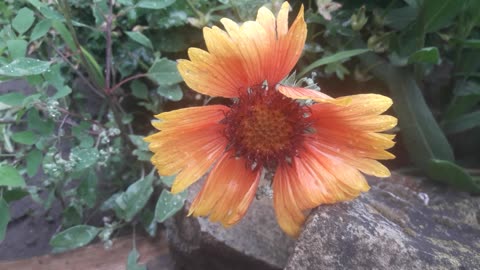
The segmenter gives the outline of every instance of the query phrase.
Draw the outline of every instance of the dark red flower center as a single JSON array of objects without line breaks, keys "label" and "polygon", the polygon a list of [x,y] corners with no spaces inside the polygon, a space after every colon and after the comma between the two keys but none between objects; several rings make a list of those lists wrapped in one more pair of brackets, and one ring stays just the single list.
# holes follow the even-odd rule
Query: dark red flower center
[{"label": "dark red flower center", "polygon": [[290,159],[297,154],[299,148],[303,140],[303,136],[309,125],[309,114],[308,107],[301,105],[295,101],[282,95],[272,87],[268,88],[264,87],[254,87],[238,98],[231,107],[231,109],[226,115],[222,123],[226,125],[225,130],[225,135],[229,142],[229,147],[234,148],[236,155],[245,157],[249,161],[249,165],[253,168],[260,166],[274,167],[281,161]]}]

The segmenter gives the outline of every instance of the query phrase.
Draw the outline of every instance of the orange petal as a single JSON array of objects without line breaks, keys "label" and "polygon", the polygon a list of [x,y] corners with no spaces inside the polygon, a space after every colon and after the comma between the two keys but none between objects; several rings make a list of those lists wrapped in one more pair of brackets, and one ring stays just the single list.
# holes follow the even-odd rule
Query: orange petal
[{"label": "orange petal", "polygon": [[230,226],[238,222],[245,214],[250,204],[254,197],[259,181],[259,171],[253,171],[247,168],[246,161],[242,158],[234,158],[231,153],[227,151],[212,170],[205,183],[202,189],[192,204],[189,213],[195,216],[205,216],[209,215],[210,220],[214,222],[220,221],[224,226]]},{"label": "orange petal", "polygon": [[327,103],[320,103],[310,106],[312,115],[311,118],[313,122],[312,126],[315,130],[315,133],[311,135],[313,139],[311,144],[315,147],[315,151],[324,156],[333,157],[367,174],[374,175],[380,177],[386,177],[390,175],[390,171],[375,159],[390,159],[395,157],[386,151],[395,144],[393,141],[394,135],[378,133],[393,128],[397,123],[397,119],[391,116],[379,114],[385,111],[392,104],[389,98],[379,95],[368,94],[366,95],[356,95],[347,97],[352,101],[347,105],[343,106]]},{"label": "orange petal", "polygon": [[297,204],[299,197],[295,196],[293,187],[298,179],[296,174],[293,168],[288,167],[288,164],[284,163],[278,167],[273,180],[273,195],[274,207],[277,219],[280,226],[284,232],[293,237],[297,237],[305,220],[305,216],[300,208]]},{"label": "orange petal", "polygon": [[213,96],[221,96],[230,98],[239,96],[241,92],[249,88],[261,85],[265,80],[271,85],[275,85],[291,71],[300,57],[306,38],[306,26],[303,15],[303,5],[293,25],[288,30],[288,12],[290,7],[286,1],[282,6],[276,21],[272,13],[266,8],[259,9],[256,21],[247,21],[240,26],[236,23],[226,18],[220,20],[225,27],[224,31],[215,26],[211,28],[204,28],[204,37],[208,52],[193,48],[189,50],[190,60],[178,60],[178,66],[179,72],[189,87],[200,93]]},{"label": "orange petal", "polygon": [[316,102],[325,103],[330,103],[340,105],[346,105],[350,103],[350,98],[342,98],[336,99],[329,96],[321,92],[310,89],[300,87],[296,87],[283,85],[277,85],[276,87],[278,91],[287,97],[294,99],[304,100],[308,100],[308,99],[312,100]]},{"label": "orange petal", "polygon": [[156,167],[160,175],[170,175],[177,174],[172,189],[172,193],[177,193],[182,191],[196,181],[210,169],[214,162],[218,160],[224,152],[226,147],[227,142],[223,132],[223,125],[219,124],[229,108],[221,105],[211,105],[213,106],[194,107],[163,113],[155,116],[162,121],[152,123],[160,132],[146,137],[144,141],[149,142],[149,148],[154,154],[151,160],[153,165]]}]

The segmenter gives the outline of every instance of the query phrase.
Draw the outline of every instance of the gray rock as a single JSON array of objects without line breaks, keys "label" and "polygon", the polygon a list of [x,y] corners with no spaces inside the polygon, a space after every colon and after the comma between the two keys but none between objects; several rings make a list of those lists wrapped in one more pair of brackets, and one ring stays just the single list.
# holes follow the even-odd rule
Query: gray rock
[{"label": "gray rock", "polygon": [[382,180],[370,179],[372,189],[357,199],[349,202],[321,206],[313,212],[295,246],[294,252],[287,263],[286,270],[319,269],[480,269],[480,197],[456,191],[416,178],[394,174],[391,178]]},{"label": "gray rock", "polygon": [[[278,226],[274,213],[271,200],[267,199],[254,200],[245,217],[236,225],[225,230],[219,223],[211,223],[205,218],[187,217],[185,208],[166,224],[170,248],[175,260],[177,269],[213,270],[218,269],[247,270],[262,269],[282,269],[286,264],[288,257],[293,250],[294,240],[285,235]],[[193,200],[201,185],[197,184],[190,188],[187,203],[187,208]]]}]

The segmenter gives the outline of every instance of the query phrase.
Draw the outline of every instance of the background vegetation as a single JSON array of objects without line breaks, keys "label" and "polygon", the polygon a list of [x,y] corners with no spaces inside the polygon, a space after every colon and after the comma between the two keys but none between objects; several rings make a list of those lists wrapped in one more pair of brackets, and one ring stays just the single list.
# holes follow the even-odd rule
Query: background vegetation
[{"label": "background vegetation", "polygon": [[[216,102],[227,102],[220,99],[213,100],[187,89],[177,71],[175,59],[186,58],[187,47],[204,47],[201,28],[219,24],[219,18],[228,17],[240,22],[254,18],[257,9],[264,4],[274,11],[279,9],[281,1],[225,0],[210,1],[204,0],[59,0],[55,1],[27,0],[5,0],[0,3],[0,81],[27,80],[29,87],[0,95],[0,242],[4,237],[9,219],[9,204],[28,195],[47,211],[57,199],[61,203],[63,214],[62,226],[49,242],[56,252],[86,245],[97,237],[109,245],[112,234],[125,226],[140,226],[150,235],[155,235],[158,226],[182,207],[185,194],[173,195],[166,188],[171,185],[172,177],[158,177],[149,162],[150,154],[142,137],[152,131],[150,121],[153,115],[170,109]],[[309,32],[304,54],[297,67],[297,77],[309,77],[327,93],[334,96],[364,92],[378,92],[394,98],[394,112],[399,118],[399,144],[394,150],[399,159],[390,165],[396,168],[417,168],[432,179],[474,193],[480,192],[479,175],[480,151],[480,0],[398,0],[340,1],[318,0],[312,1],[291,1],[295,15],[302,2],[305,6]],[[134,269],[137,252],[133,250],[129,259],[129,269]],[[92,218],[104,216],[102,221],[93,226]]]}]

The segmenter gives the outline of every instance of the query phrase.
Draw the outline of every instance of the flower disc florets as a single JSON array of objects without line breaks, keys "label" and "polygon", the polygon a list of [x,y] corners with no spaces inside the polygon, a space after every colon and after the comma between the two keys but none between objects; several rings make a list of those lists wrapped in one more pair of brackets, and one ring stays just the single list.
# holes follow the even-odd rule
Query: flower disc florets
[{"label": "flower disc florets", "polygon": [[251,168],[255,168],[263,166],[273,168],[282,160],[289,160],[296,155],[303,140],[303,135],[309,125],[309,115],[308,108],[281,94],[272,87],[260,86],[249,89],[236,100],[222,122],[225,126],[225,135],[229,142],[229,147],[235,148],[235,153],[239,156],[243,156],[249,161]]}]

